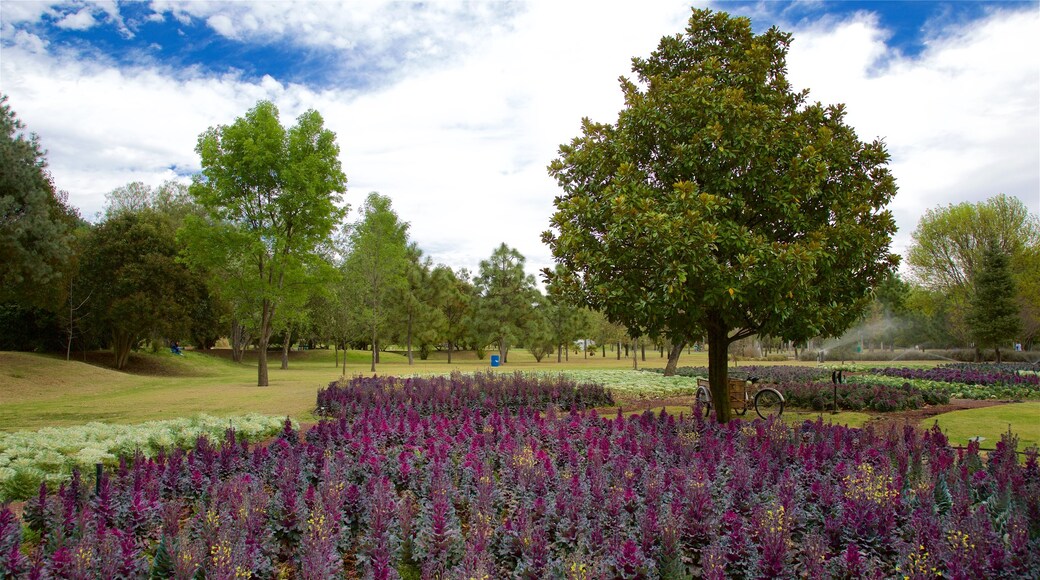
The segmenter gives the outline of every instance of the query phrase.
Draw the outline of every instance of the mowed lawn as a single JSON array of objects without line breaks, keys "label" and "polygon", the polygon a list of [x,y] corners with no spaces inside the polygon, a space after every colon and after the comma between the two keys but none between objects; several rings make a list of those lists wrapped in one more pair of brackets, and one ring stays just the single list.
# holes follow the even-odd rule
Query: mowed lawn
[{"label": "mowed lawn", "polygon": [[[0,432],[82,424],[93,421],[127,423],[183,417],[201,413],[223,416],[252,412],[288,416],[305,421],[312,421],[317,391],[343,375],[342,358],[337,366],[333,351],[317,350],[291,353],[288,370],[280,369],[281,355],[272,351],[269,357],[269,387],[257,387],[256,352],[249,353],[242,364],[232,362],[227,352],[202,353],[189,350],[183,358],[167,353],[132,355],[131,372],[121,372],[56,356],[0,351]],[[381,353],[376,374],[402,376],[490,370],[490,353],[481,361],[472,351],[455,353],[449,366],[446,352],[433,352],[427,362],[416,357],[413,365],[408,365],[406,356],[391,352]],[[632,358],[618,360],[613,354],[585,358],[572,352],[568,360],[557,364],[555,356],[543,358],[540,364],[526,350],[516,349],[509,352],[509,364],[494,369],[500,372],[615,368],[632,369]],[[348,351],[346,376],[370,376],[370,352]],[[655,351],[647,351],[647,362],[639,361],[640,367],[663,367],[666,361]],[[680,365],[707,365],[706,354],[695,352],[680,359]]]},{"label": "mowed lawn", "polygon": [[[55,356],[26,353],[0,352],[0,431],[30,430],[51,426],[81,425],[89,422],[128,423],[187,417],[200,413],[223,416],[251,413],[291,417],[297,421],[312,422],[317,391],[343,376],[342,352],[337,366],[332,350],[292,352],[288,370],[280,369],[280,353],[272,352],[269,359],[270,387],[256,387],[256,352],[248,353],[243,363],[232,363],[228,351],[190,352],[180,358],[166,352],[132,355],[130,373]],[[632,369],[632,357],[617,359],[615,353],[587,357],[571,352],[568,360],[557,364],[555,354],[538,362],[524,349],[511,350],[509,364],[491,370],[490,354],[481,360],[471,351],[455,353],[449,366],[446,352],[433,352],[428,360],[408,365],[405,355],[393,352],[382,353],[376,374],[401,376],[494,370],[498,372]],[[986,437],[982,447],[992,447],[1009,426],[1019,437],[1019,449],[1040,443],[1040,401],[949,413],[927,420],[919,426],[928,429],[936,419],[954,444],[963,444],[972,436]],[[870,418],[870,414],[845,412],[835,415],[789,409],[783,417],[790,425],[822,417],[825,422],[858,427]],[[370,352],[348,351],[346,376],[370,376]],[[625,413],[664,409],[676,415],[690,409],[670,402],[665,407],[642,401],[619,401]],[[666,361],[657,351],[647,350],[646,361],[638,360],[638,368],[662,368]],[[707,366],[706,353],[683,353],[679,366]],[[106,361],[110,358],[99,353],[90,359]]]},{"label": "mowed lawn", "polygon": [[922,422],[920,428],[929,428],[936,422],[954,445],[967,445],[970,438],[981,437],[980,446],[984,449],[992,449],[1009,430],[1019,438],[1017,448],[1020,452],[1030,446],[1040,446],[1040,402],[1033,401],[950,412]]}]

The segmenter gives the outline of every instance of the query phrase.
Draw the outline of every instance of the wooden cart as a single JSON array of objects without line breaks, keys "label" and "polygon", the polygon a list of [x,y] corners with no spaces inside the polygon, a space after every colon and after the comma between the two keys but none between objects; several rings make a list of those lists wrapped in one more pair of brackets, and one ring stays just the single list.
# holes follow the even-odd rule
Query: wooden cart
[{"label": "wooden cart", "polygon": [[[773,416],[779,417],[782,413],[785,405],[785,401],[781,393],[775,389],[768,387],[756,388],[757,379],[752,377],[748,379],[728,378],[728,390],[731,410],[742,416],[753,406],[757,414],[763,419]],[[696,400],[707,417],[713,414],[713,409],[710,385],[708,379],[698,378],[697,383]]]}]

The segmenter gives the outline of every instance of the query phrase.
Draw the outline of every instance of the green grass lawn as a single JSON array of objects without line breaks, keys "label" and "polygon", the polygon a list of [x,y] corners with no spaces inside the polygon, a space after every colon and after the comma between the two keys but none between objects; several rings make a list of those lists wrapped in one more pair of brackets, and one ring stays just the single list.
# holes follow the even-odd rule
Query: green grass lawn
[{"label": "green grass lawn", "polygon": [[[182,358],[165,352],[133,354],[130,372],[120,372],[101,366],[41,354],[0,352],[0,431],[28,430],[51,426],[81,425],[93,421],[128,423],[188,417],[202,412],[221,417],[249,413],[291,417],[298,421],[311,422],[317,391],[343,375],[342,351],[337,365],[333,351],[319,350],[291,353],[288,370],[280,369],[280,353],[272,352],[269,358],[270,387],[256,387],[256,352],[248,352],[244,363],[233,363],[227,350],[207,353],[190,351]],[[415,365],[408,365],[405,355],[395,352],[382,352],[377,374],[404,376],[492,370],[499,372],[632,369],[633,359],[613,355],[587,357],[571,352],[568,360],[557,364],[555,354],[538,362],[524,349],[511,350],[509,364],[490,370],[490,354],[481,360],[471,351],[455,353],[449,366],[446,352],[434,352],[426,362],[415,358]],[[955,443],[980,434],[992,447],[1009,425],[1020,435],[1020,446],[1040,441],[1040,403],[1025,403],[940,415],[940,424]],[[827,422],[859,427],[870,417],[864,413],[843,412],[837,415],[788,409],[783,418],[791,425],[821,417]],[[346,376],[370,375],[370,352],[347,351]],[[638,360],[639,368],[663,367],[666,361],[657,351],[647,351],[645,360]],[[707,366],[706,353],[683,354],[679,366]],[[652,401],[621,400],[625,412],[642,412]],[[670,414],[688,413],[690,408],[676,405],[665,407]],[[94,356],[92,362],[109,360]]]},{"label": "green grass lawn", "polygon": [[[94,421],[129,423],[189,416],[199,413],[224,416],[254,412],[269,415],[289,416],[302,421],[311,421],[317,391],[343,375],[342,350],[338,365],[331,350],[291,352],[288,370],[280,369],[280,353],[269,353],[269,387],[257,387],[256,352],[248,352],[243,363],[233,363],[227,350],[208,353],[189,351],[181,358],[166,352],[132,354],[130,373],[55,356],[28,353],[0,352],[0,431],[10,431],[76,425]],[[454,353],[452,364],[447,363],[447,352],[434,352],[426,362],[415,356],[414,365],[408,365],[406,355],[394,352],[382,352],[376,374],[404,376],[490,370],[490,353],[482,360],[469,351]],[[509,364],[491,370],[501,372],[582,369],[631,369],[633,360],[612,356],[583,357],[570,352],[569,360],[557,364],[555,356],[545,358],[539,363],[526,350],[516,349],[509,352]],[[347,351],[346,376],[370,375],[370,352]],[[666,360],[653,351],[647,351],[647,362],[639,361],[640,367],[663,367]],[[707,365],[705,353],[693,353],[680,359],[680,365]],[[90,356],[91,362],[106,362],[110,356]]]},{"label": "green grass lawn", "polygon": [[1009,428],[1019,437],[1018,450],[1021,451],[1030,446],[1040,446],[1040,402],[1025,402],[975,409],[956,411],[940,415],[933,420],[922,422],[920,428],[929,428],[937,421],[941,430],[946,434],[952,444],[966,445],[970,438],[980,436],[986,438],[981,441],[981,448],[992,449]]}]

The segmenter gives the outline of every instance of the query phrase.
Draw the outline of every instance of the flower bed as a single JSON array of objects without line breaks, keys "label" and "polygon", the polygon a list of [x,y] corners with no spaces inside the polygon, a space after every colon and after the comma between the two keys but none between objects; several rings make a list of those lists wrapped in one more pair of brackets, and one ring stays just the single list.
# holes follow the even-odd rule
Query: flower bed
[{"label": "flower bed", "polygon": [[228,428],[233,428],[240,440],[254,441],[277,434],[282,427],[283,419],[253,414],[238,417],[222,418],[202,414],[191,418],[149,422],[133,425],[90,423],[82,426],[44,429],[0,434],[0,500],[24,499],[32,495],[43,480],[55,485],[68,480],[73,469],[92,470],[97,462],[112,466],[117,465],[119,456],[127,457],[139,453],[151,458],[161,450],[177,447],[184,449],[192,447],[201,435],[218,440]]},{"label": "flower bed", "polygon": [[793,407],[811,409],[817,411],[832,409],[836,390],[839,409],[856,411],[865,410],[880,412],[888,412],[918,409],[925,405],[947,404],[950,398],[945,392],[934,390],[922,390],[904,381],[898,384],[857,383],[853,382],[837,385],[836,389],[834,383],[814,382],[779,383],[772,386],[782,393],[788,405]]},{"label": "flower bed", "polygon": [[1040,396],[1040,376],[1031,372],[1020,372],[1012,367],[969,364],[960,364],[953,366],[938,366],[930,369],[914,368],[873,368],[870,373],[907,379],[920,379],[941,382],[983,386],[1014,387],[1021,387],[1028,391],[1034,392],[1036,396]]},{"label": "flower bed", "polygon": [[318,414],[336,415],[357,413],[374,406],[395,406],[404,405],[424,415],[446,410],[454,412],[464,408],[474,411],[485,409],[515,410],[523,408],[543,409],[550,405],[565,409],[581,409],[614,404],[611,395],[602,385],[586,381],[578,381],[562,375],[546,375],[517,373],[509,374],[482,372],[466,375],[456,372],[448,376],[400,378],[390,377],[374,378],[356,377],[344,383],[334,382],[317,394]]},{"label": "flower bed", "polygon": [[[429,412],[414,397],[366,402],[312,428],[303,440],[289,425],[275,444],[252,449],[236,440],[137,459],[104,478],[96,495],[77,477],[50,496],[45,488],[25,506],[26,537],[8,510],[0,510],[0,576],[28,577],[43,570],[56,577],[300,577],[444,577],[677,578],[697,574],[705,578],[811,577],[1035,577],[1040,571],[1040,470],[1035,449],[1021,463],[1006,440],[983,462],[976,445],[960,452],[950,448],[940,431],[895,430],[884,434],[810,422],[792,428],[775,421],[733,421],[723,426],[696,416],[682,420],[653,413],[605,420],[590,412],[495,408],[478,392],[476,401],[459,396]],[[382,390],[392,392],[401,384],[387,378]]]}]

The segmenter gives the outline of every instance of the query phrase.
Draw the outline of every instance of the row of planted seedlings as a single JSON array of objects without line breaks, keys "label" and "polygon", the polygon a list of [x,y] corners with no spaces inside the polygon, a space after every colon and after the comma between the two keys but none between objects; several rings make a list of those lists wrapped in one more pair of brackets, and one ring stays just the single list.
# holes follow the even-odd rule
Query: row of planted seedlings
[{"label": "row of planted seedlings", "polygon": [[[770,366],[741,366],[729,372],[732,378],[757,378],[760,385],[766,384],[782,393],[789,407],[819,411],[834,409],[835,399],[840,410],[886,412],[918,409],[926,405],[947,404],[951,397],[945,389],[922,388],[909,381],[864,373],[843,373],[840,385],[835,386],[835,370],[823,367],[789,366],[774,365]],[[707,377],[707,367],[682,367],[676,371],[681,375]]]},{"label": "row of planted seedlings", "polygon": [[[1020,462],[1007,439],[983,461],[976,446],[955,452],[938,430],[920,432],[910,428],[882,433],[807,422],[794,428],[774,421],[732,421],[724,426],[703,418],[645,414],[609,419],[581,409],[573,383],[518,376],[433,379],[359,379],[323,390],[318,399],[331,415],[301,438],[289,425],[275,444],[251,448],[229,437],[217,447],[202,440],[196,450],[127,461],[92,493],[76,479],[49,496],[45,489],[25,506],[25,538],[8,510],[0,511],[0,576],[110,577],[211,578],[252,577],[605,578],[902,577],[1036,577],[1040,572],[1040,469],[1035,448]],[[516,400],[524,392],[540,405]]]}]

